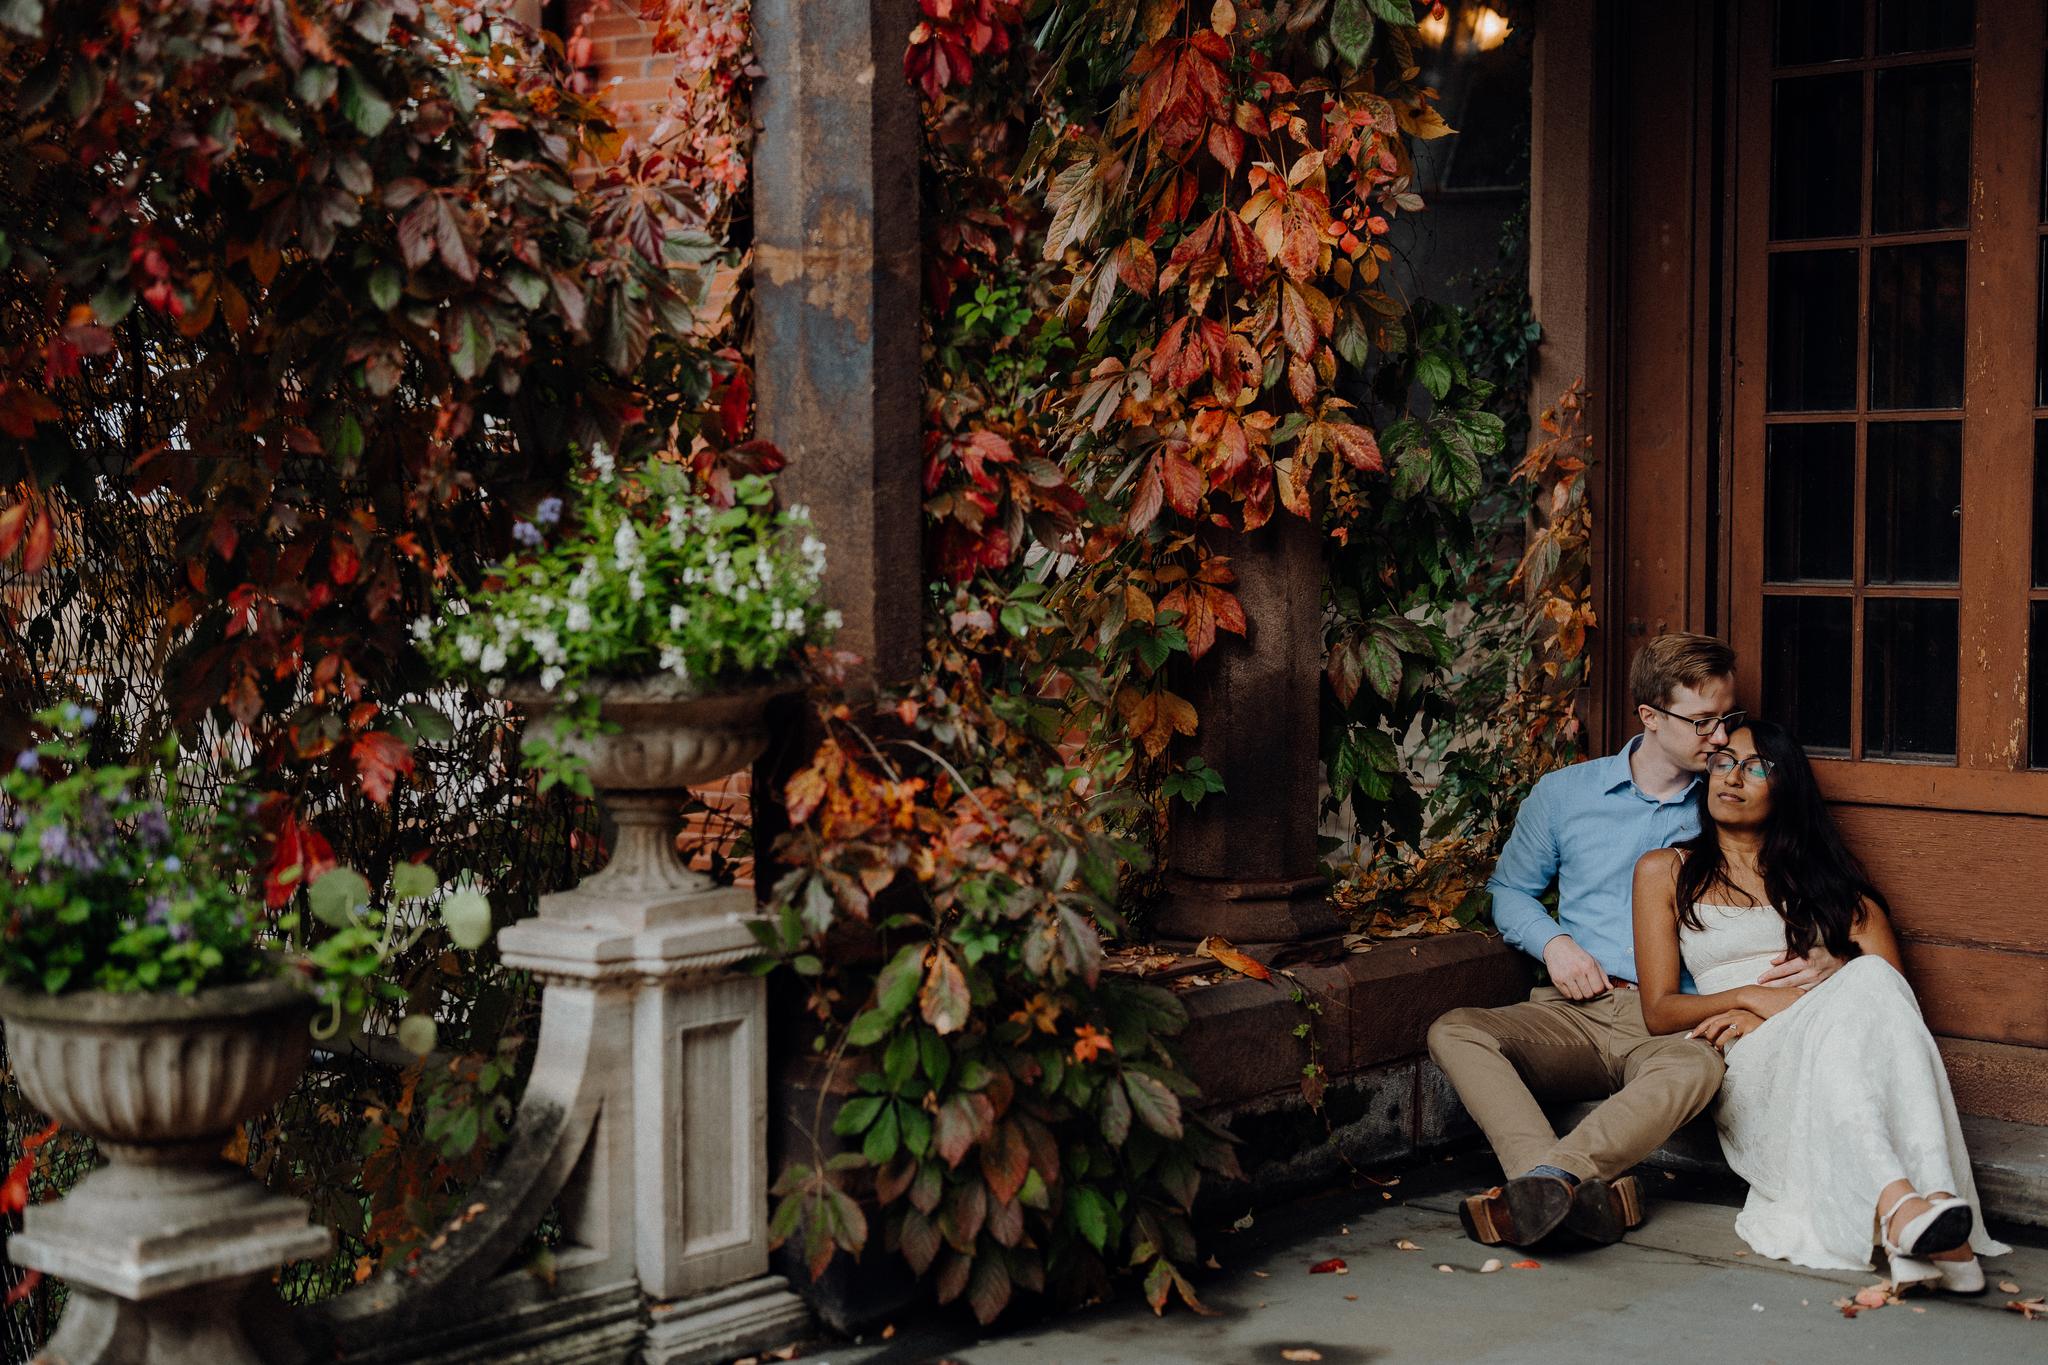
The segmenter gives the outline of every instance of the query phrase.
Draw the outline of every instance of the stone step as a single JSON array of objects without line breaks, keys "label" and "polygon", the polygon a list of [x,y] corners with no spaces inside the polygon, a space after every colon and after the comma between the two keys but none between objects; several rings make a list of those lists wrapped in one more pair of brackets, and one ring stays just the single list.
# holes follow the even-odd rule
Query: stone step
[{"label": "stone step", "polygon": [[[1991,1217],[2035,1227],[2048,1227],[2048,1126],[2025,1124],[1965,1114],[1961,1120],[1984,1209]],[[1676,1133],[1645,1161],[1646,1165],[1690,1173],[1726,1173],[1727,1168],[1710,1114],[1701,1116]],[[1561,1108],[1552,1115],[1559,1132],[1568,1131],[1596,1107],[1589,1102]]]}]

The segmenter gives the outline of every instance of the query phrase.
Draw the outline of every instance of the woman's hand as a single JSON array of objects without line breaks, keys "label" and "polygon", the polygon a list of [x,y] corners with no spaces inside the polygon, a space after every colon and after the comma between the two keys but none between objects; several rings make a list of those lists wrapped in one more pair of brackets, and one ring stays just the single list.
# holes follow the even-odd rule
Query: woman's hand
[{"label": "woman's hand", "polygon": [[1762,1019],[1770,1018],[1798,1001],[1805,993],[1804,988],[1788,987],[1754,986],[1741,989],[1739,998],[1742,1002],[1742,1009]]},{"label": "woman's hand", "polygon": [[1754,1031],[1764,1020],[1749,1009],[1737,1008],[1716,1014],[1701,1022],[1692,1029],[1688,1036],[1700,1038],[1708,1042],[1724,1053],[1733,1041]]}]

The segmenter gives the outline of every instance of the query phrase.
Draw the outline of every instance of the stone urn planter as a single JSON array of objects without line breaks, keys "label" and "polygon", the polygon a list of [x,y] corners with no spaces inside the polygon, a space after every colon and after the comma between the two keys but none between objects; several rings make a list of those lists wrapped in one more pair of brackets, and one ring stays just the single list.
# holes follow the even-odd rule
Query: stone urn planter
[{"label": "stone urn planter", "polygon": [[[542,917],[583,921],[597,916],[639,931],[724,913],[728,899],[710,879],[687,868],[676,850],[680,808],[689,788],[720,779],[749,766],[769,745],[767,712],[770,702],[796,690],[797,683],[781,681],[721,692],[697,691],[666,675],[592,684],[601,699],[599,717],[610,732],[574,736],[562,747],[587,764],[593,786],[617,830],[607,865],[569,891],[541,898]],[[540,721],[561,707],[560,699],[531,683],[508,686],[502,695]]]},{"label": "stone urn planter", "polygon": [[309,1225],[304,1203],[271,1192],[220,1153],[234,1129],[286,1096],[308,1062],[313,998],[289,980],[268,980],[180,995],[85,992],[52,996],[0,988],[0,1013],[16,1080],[27,1098],[58,1123],[91,1136],[107,1161],[58,1202],[31,1206],[7,1253],[17,1264],[65,1279],[72,1299],[42,1359],[64,1365],[204,1362],[208,1365],[258,1365],[290,1351],[248,1321],[266,1313],[261,1283],[286,1261],[324,1254],[332,1244],[327,1230]]}]

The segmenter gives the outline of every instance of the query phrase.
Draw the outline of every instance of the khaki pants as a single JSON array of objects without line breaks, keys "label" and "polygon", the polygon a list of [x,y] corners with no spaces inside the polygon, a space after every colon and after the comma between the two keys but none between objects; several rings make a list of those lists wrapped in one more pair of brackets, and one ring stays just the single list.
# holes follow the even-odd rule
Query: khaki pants
[{"label": "khaki pants", "polygon": [[[1682,1034],[1650,1035],[1644,1025],[1640,996],[1635,990],[1615,989],[1595,999],[1572,1002],[1551,986],[1536,987],[1526,1003],[1491,1009],[1459,1008],[1439,1017],[1428,1033],[1429,1050],[1490,1142],[1507,1176],[1518,1176],[1544,1163],[1581,1177],[1614,1178],[1639,1162],[1708,1105],[1720,1086],[1725,1067],[1719,1053],[1708,1043]],[[1553,1101],[1606,1100],[1564,1138],[1558,1138],[1537,1097]]]}]

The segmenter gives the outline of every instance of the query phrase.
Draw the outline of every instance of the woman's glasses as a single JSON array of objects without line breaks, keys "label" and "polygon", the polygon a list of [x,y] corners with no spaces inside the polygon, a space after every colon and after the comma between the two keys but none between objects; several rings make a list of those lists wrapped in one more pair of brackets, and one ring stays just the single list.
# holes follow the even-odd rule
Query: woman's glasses
[{"label": "woman's glasses", "polygon": [[1714,753],[1709,760],[1708,769],[1711,774],[1717,777],[1725,776],[1739,767],[1746,781],[1767,782],[1775,766],[1771,761],[1760,756],[1741,757],[1725,751]]}]

